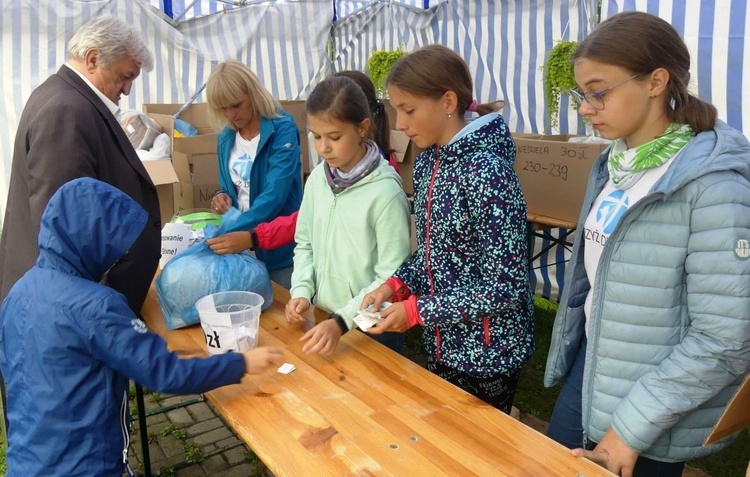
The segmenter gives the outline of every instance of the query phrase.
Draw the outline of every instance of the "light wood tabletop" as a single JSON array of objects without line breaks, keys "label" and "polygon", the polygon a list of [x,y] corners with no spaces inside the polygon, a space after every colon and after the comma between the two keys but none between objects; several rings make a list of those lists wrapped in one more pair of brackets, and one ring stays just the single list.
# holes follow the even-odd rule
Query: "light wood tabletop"
[{"label": "light wood tabletop", "polygon": [[[332,358],[303,354],[299,340],[304,330],[313,326],[313,319],[326,319],[321,311],[310,312],[305,325],[287,325],[283,310],[289,296],[285,289],[274,285],[274,304],[261,314],[259,345],[275,345],[285,348],[285,361],[296,366],[297,370],[286,376],[271,370],[261,375],[246,376],[240,384],[227,386],[205,394],[225,420],[276,476],[339,476],[343,475],[448,476],[608,476],[612,474],[588,460],[575,458],[565,448],[357,331],[345,334]],[[167,331],[153,285],[142,312],[150,329],[164,337],[172,350],[188,355],[205,355],[205,340],[199,325],[172,331]]]},{"label": "light wood tabletop", "polygon": [[527,222],[532,223],[537,229],[550,228],[557,228],[574,229],[577,227],[577,223],[568,221],[545,216],[538,214],[532,214],[528,213],[527,216]]}]

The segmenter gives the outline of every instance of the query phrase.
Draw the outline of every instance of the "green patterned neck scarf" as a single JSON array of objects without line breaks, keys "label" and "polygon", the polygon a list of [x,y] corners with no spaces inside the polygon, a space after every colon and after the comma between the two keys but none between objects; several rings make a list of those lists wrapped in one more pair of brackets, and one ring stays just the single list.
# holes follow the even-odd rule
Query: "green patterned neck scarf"
[{"label": "green patterned neck scarf", "polygon": [[611,180],[617,189],[627,189],[637,182],[646,170],[660,166],[674,156],[694,137],[695,133],[689,125],[671,123],[663,135],[637,147],[625,150],[617,150],[621,139],[614,140],[610,150],[608,160],[608,169]]}]

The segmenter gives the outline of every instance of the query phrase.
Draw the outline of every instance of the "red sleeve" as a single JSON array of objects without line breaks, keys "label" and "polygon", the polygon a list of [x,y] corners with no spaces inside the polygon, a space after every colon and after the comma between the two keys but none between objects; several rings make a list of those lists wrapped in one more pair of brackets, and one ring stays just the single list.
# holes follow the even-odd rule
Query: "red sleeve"
[{"label": "red sleeve", "polygon": [[407,324],[409,328],[410,328],[416,325],[424,325],[423,320],[420,318],[417,306],[417,296],[412,294],[405,302],[404,300],[404,305],[406,313]]},{"label": "red sleeve", "polygon": [[399,173],[399,164],[396,159],[395,153],[391,153],[388,158],[388,162],[390,166],[394,168],[397,173]]},{"label": "red sleeve", "polygon": [[288,216],[280,216],[269,222],[265,222],[257,225],[254,230],[257,240],[255,244],[255,248],[265,250],[271,250],[294,242],[298,212],[297,211]]},{"label": "red sleeve", "polygon": [[391,301],[393,303],[399,302],[405,300],[411,296],[411,293],[408,287],[403,281],[396,277],[391,277],[386,280],[385,284],[388,285],[392,292],[392,296]]}]

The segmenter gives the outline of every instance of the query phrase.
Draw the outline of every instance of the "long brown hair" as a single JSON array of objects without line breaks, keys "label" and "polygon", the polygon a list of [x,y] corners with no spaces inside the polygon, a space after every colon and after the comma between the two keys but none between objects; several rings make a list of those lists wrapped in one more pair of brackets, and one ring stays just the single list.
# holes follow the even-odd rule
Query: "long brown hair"
[{"label": "long brown hair", "polygon": [[[436,100],[442,98],[446,92],[453,91],[458,99],[457,114],[463,115],[473,102],[473,82],[468,67],[462,58],[453,51],[444,46],[435,44],[425,46],[397,60],[392,67],[386,80],[386,85],[392,85],[412,95]],[[485,103],[477,105],[477,111],[480,115],[499,110],[505,102],[496,101],[491,103]]]},{"label": "long brown hair", "polygon": [[354,81],[362,89],[370,109],[372,116],[373,124],[372,131],[373,139],[386,157],[394,152],[390,144],[390,132],[387,115],[383,103],[377,97],[374,85],[370,78],[362,72],[357,70],[346,70],[335,73],[333,77],[346,77]]},{"label": "long brown hair", "polygon": [[587,59],[624,68],[634,74],[648,74],[658,68],[663,68],[669,72],[669,81],[665,98],[665,107],[671,122],[690,125],[695,132],[712,130],[715,126],[718,112],[714,106],[690,94],[687,89],[690,78],[690,56],[687,47],[675,29],[667,22],[658,17],[647,13],[630,11],[617,14],[600,24],[578,47],[571,60]]}]

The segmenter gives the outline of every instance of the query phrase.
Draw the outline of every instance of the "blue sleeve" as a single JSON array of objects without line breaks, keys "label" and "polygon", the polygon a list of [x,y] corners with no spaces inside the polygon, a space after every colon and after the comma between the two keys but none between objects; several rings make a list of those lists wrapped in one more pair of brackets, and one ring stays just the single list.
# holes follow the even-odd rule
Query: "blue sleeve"
[{"label": "blue sleeve", "polygon": [[232,182],[228,168],[229,156],[231,152],[230,141],[230,136],[236,133],[226,126],[219,135],[217,142],[217,155],[219,175],[219,180],[220,190],[228,194],[232,199],[233,206],[237,208],[237,196],[234,184]]},{"label": "blue sleeve", "polygon": [[418,246],[417,250],[394,272],[393,276],[401,280],[408,288],[411,294],[421,296],[429,292],[429,288],[427,282],[427,276],[424,255],[424,249]]},{"label": "blue sleeve", "polygon": [[243,354],[231,353],[203,358],[180,359],[175,353],[169,351],[165,341],[159,336],[148,331],[145,324],[132,313],[123,297],[111,294],[100,306],[100,315],[88,321],[88,338],[93,356],[119,373],[129,377],[155,391],[173,394],[189,394],[202,393],[225,385],[239,383],[245,371],[245,364]]},{"label": "blue sleeve", "polygon": [[[244,212],[232,230],[251,230],[257,225],[274,219],[283,213],[283,209],[289,198],[293,187],[298,187],[301,182],[301,167],[299,137],[299,132],[291,116],[283,116],[273,122],[275,131],[268,148],[267,157],[269,165],[263,189],[254,200],[249,210]],[[286,211],[290,213],[294,211]]]}]

